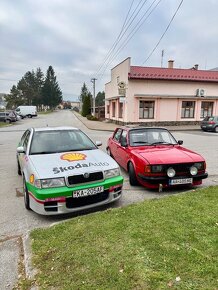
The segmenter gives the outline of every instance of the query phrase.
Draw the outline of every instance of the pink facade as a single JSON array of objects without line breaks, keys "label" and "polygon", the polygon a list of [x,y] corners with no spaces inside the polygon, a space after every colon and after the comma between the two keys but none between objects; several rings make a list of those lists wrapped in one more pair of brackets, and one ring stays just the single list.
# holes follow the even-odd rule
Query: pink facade
[{"label": "pink facade", "polygon": [[190,69],[177,69],[172,67],[172,60],[169,64],[169,68],[134,67],[130,65],[131,58],[127,58],[111,70],[111,81],[105,85],[105,117],[112,121],[126,124],[131,123],[151,123],[155,122],[174,123],[189,123],[201,121],[207,115],[218,115],[218,71],[206,71],[198,70],[197,67]]}]

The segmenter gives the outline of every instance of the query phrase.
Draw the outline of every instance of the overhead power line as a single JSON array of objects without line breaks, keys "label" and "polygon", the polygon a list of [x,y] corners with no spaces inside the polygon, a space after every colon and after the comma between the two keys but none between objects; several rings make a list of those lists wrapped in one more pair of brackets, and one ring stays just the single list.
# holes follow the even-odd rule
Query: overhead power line
[{"label": "overhead power line", "polygon": [[116,46],[119,40],[124,28],[128,18],[130,12],[133,4],[135,0],[132,0],[130,7],[126,16],[120,32],[118,36],[110,49],[107,54],[103,61],[102,65],[101,65],[97,71],[96,75],[97,73],[98,75],[98,73],[101,69],[107,59],[111,52]]},{"label": "overhead power line", "polygon": [[[100,73],[101,69],[105,66],[106,62],[111,58],[111,54],[112,56],[115,49],[126,33],[131,26],[133,22],[140,12],[145,4],[148,0],[142,0],[137,4],[137,6],[136,7],[130,16],[128,20],[128,17],[130,12],[134,1],[133,0],[128,11],[127,15],[123,24],[120,32],[112,47],[111,48],[108,53],[99,69],[98,68],[97,74],[100,75]],[[143,1],[143,3],[141,2]],[[140,5],[141,3],[141,7]]]},{"label": "overhead power line", "polygon": [[149,59],[157,48],[163,38],[168,30],[172,22],[180,8],[183,2],[183,0],[182,0],[178,6],[173,16],[170,21],[161,37],[153,49],[149,55],[141,65],[144,65]]},{"label": "overhead power line", "polygon": [[[156,8],[160,3],[163,0],[159,0],[158,3],[157,0],[154,0],[149,7],[145,12],[137,23],[127,36],[119,47],[110,58],[106,64],[104,69],[100,76],[100,80],[103,77],[104,73],[109,65],[110,65],[117,56],[125,47],[133,37],[140,28],[149,17]],[[156,1],[157,3],[155,4]]]}]

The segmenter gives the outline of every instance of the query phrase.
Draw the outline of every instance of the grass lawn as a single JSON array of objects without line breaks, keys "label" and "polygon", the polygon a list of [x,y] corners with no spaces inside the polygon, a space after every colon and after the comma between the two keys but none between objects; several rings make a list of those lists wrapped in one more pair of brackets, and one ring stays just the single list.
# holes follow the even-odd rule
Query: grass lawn
[{"label": "grass lawn", "polygon": [[38,272],[35,278],[39,289],[111,289],[152,289],[156,290],[163,289],[205,289],[218,289],[218,187],[211,187],[192,191],[160,199],[149,200],[123,208],[111,209],[105,211],[78,217],[46,229],[37,229],[31,233],[33,257],[33,263]]}]

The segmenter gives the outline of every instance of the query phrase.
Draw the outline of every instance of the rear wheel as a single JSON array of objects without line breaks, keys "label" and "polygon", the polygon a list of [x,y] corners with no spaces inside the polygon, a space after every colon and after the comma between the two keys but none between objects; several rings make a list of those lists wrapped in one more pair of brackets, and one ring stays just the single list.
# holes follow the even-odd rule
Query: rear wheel
[{"label": "rear wheel", "polygon": [[138,179],[137,181],[135,170],[133,165],[130,161],[129,167],[129,171],[128,169],[129,175],[129,179],[130,185],[135,186],[133,185],[138,185]]},{"label": "rear wheel", "polygon": [[216,126],[214,130],[217,134],[218,132],[218,126]]},{"label": "rear wheel", "polygon": [[28,210],[30,210],[29,195],[28,190],[26,184],[25,178],[23,178],[23,186],[24,200],[25,208]]}]

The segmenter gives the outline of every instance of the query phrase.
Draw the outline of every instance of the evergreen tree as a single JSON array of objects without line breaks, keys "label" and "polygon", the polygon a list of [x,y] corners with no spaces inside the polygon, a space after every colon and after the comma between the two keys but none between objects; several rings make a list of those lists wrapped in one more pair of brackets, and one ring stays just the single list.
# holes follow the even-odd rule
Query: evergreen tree
[{"label": "evergreen tree", "polygon": [[59,104],[62,102],[62,93],[59,87],[59,85],[56,79],[55,73],[51,65],[48,69],[47,71],[45,80],[44,84],[42,88],[42,103],[45,105],[49,106],[50,108],[54,108]]},{"label": "evergreen tree", "polygon": [[42,89],[44,82],[44,75],[41,69],[42,68],[37,68],[35,75],[35,79],[34,90],[35,94],[34,96],[33,105],[42,105],[43,103],[42,93]]},{"label": "evergreen tree", "polygon": [[88,92],[89,93],[85,83],[84,83],[81,89],[81,93],[79,97],[79,100],[82,104],[86,96],[88,96]]},{"label": "evergreen tree", "polygon": [[34,97],[35,97],[35,89],[34,91],[35,83],[35,75],[34,71],[30,72],[29,70],[22,78],[18,83],[17,88],[22,92],[22,96],[25,103],[23,104],[28,105],[32,105]]},{"label": "evergreen tree", "polygon": [[85,96],[84,96],[83,100],[82,111],[82,116],[86,117],[88,115],[91,113],[91,95],[92,97],[91,93],[89,93]]},{"label": "evergreen tree", "polygon": [[105,93],[103,90],[102,92],[98,92],[98,93],[95,99],[95,105],[98,106],[104,106],[105,104]]},{"label": "evergreen tree", "polygon": [[17,88],[15,85],[13,85],[10,91],[10,94],[6,95],[5,98],[5,99],[7,103],[7,108],[9,109],[13,109],[19,106],[20,105],[22,105],[24,101],[21,93]]}]

